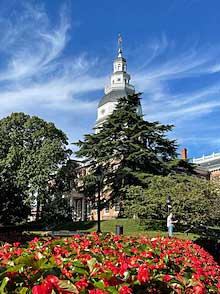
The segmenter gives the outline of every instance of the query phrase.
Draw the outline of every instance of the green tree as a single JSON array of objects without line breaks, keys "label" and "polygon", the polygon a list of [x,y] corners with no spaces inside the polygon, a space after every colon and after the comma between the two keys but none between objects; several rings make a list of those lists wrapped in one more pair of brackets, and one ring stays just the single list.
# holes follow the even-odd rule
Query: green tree
[{"label": "green tree", "polygon": [[164,125],[157,122],[153,122],[145,121],[137,112],[138,105],[140,104],[140,94],[133,95],[119,99],[116,108],[96,134],[89,134],[85,135],[84,140],[76,143],[79,149],[76,153],[78,157],[84,157],[90,165],[90,169],[94,173],[98,165],[101,165],[104,175],[104,187],[109,189],[112,198],[119,197],[123,198],[124,194],[123,190],[126,186],[137,185],[144,187],[148,186],[148,178],[152,175],[168,175],[179,163],[176,152],[177,146],[176,141],[167,138],[167,132],[172,131],[173,125]]},{"label": "green tree", "polygon": [[[53,123],[49,123],[35,116],[30,116],[23,113],[13,113],[0,121],[0,195],[2,208],[0,214],[0,222],[13,222],[15,217],[17,222],[27,218],[28,212],[28,206],[30,209],[31,204],[37,201],[39,207],[45,200],[47,189],[47,182],[52,177],[56,177],[58,171],[68,158],[71,152],[67,147],[67,137],[61,130],[57,129]],[[20,216],[14,209],[15,205],[20,211]]]},{"label": "green tree", "polygon": [[67,221],[71,221],[72,219],[72,209],[70,206],[70,201],[67,196],[58,189],[52,189],[54,190],[49,192],[45,200],[42,213],[42,221],[47,224],[53,224],[53,225],[61,223]]},{"label": "green tree", "polygon": [[208,181],[207,180],[185,175],[177,175],[159,176],[153,176],[149,182],[147,190],[139,186],[131,186],[126,189],[126,199],[124,203],[124,211],[126,216],[131,217],[136,216],[141,219],[165,219],[167,216],[167,199],[169,195],[172,211],[177,217],[181,223],[190,225],[193,224],[215,224],[219,222],[220,206],[220,193],[219,186]]}]

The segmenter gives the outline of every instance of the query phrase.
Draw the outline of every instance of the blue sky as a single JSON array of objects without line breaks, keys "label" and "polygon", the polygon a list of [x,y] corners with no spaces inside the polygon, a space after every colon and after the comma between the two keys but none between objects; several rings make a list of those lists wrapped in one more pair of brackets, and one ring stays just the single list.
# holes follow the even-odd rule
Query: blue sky
[{"label": "blue sky", "polygon": [[120,32],[123,38],[123,55],[127,58],[128,70],[137,91],[143,92],[142,99],[143,110],[148,120],[158,120],[163,123],[175,124],[175,130],[169,136],[176,139],[181,147],[187,147],[189,157],[197,157],[220,151],[220,126],[219,122],[220,108],[220,0],[144,0],[134,1],[74,0],[70,1],[62,0],[27,1],[17,0],[0,0],[0,118],[8,115],[12,112],[22,111],[31,115],[36,115],[46,120],[53,122],[68,135],[70,143],[82,138],[84,133],[90,133],[95,122],[97,105],[103,94],[104,88],[109,82],[109,77],[112,71],[112,62],[117,53],[117,37]]}]

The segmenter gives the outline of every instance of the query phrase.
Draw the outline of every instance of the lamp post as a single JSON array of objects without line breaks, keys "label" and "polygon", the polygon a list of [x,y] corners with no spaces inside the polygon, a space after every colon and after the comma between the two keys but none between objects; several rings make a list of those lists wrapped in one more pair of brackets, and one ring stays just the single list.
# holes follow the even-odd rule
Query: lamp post
[{"label": "lamp post", "polygon": [[101,208],[100,202],[101,194],[101,188],[102,172],[102,167],[99,165],[96,169],[96,173],[94,174],[96,174],[97,190],[98,194],[97,207],[97,233],[101,233],[101,220],[100,216]]},{"label": "lamp post", "polygon": [[167,200],[166,200],[168,213],[169,216],[170,210],[172,208],[170,196],[168,193],[167,198]]}]

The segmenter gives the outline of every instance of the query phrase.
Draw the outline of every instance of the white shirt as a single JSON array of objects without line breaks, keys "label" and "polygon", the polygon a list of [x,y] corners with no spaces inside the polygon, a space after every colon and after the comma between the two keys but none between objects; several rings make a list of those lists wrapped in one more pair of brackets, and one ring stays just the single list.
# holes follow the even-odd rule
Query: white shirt
[{"label": "white shirt", "polygon": [[172,221],[172,217],[170,214],[167,218],[167,227],[174,226],[173,222]]}]

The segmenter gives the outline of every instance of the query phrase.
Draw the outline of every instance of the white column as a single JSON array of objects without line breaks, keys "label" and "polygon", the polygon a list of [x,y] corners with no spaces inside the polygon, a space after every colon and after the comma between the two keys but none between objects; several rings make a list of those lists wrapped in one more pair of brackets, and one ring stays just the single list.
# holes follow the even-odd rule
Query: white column
[{"label": "white column", "polygon": [[82,212],[81,218],[83,222],[85,219],[85,199],[83,196],[82,201],[82,211],[81,214]]}]

